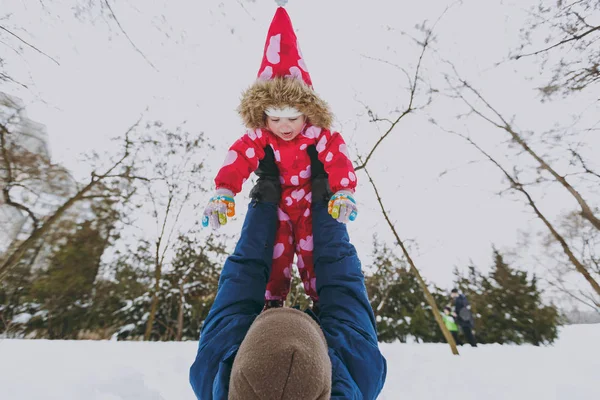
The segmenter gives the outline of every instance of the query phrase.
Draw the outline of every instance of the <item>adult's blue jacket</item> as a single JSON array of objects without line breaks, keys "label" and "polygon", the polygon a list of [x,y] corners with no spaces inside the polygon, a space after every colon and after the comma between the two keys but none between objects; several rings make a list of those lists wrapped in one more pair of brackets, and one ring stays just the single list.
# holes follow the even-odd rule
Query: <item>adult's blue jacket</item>
[{"label": "adult's blue jacket", "polygon": [[[386,376],[386,361],[378,348],[375,319],[367,297],[361,266],[354,247],[350,242],[345,225],[337,222],[328,215],[325,202],[313,205],[314,256],[320,311],[318,317],[329,347],[329,354],[332,364],[332,399],[376,399],[382,389]],[[229,256],[223,268],[215,301],[203,325],[196,358],[190,370],[190,382],[198,399],[227,399],[232,364],[238,349],[250,326],[263,308],[266,285],[269,276],[277,221],[277,204],[252,201],[249,207],[240,238],[233,255]]]}]

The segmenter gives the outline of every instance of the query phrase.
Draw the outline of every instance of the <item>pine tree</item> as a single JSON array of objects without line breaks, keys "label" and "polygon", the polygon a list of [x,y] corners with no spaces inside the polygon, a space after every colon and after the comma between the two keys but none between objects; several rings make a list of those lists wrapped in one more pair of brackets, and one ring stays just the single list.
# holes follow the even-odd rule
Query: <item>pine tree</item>
[{"label": "pine tree", "polygon": [[106,242],[97,229],[93,227],[93,221],[84,221],[77,230],[59,249],[52,257],[49,268],[40,272],[31,289],[31,298],[40,304],[40,315],[31,319],[28,324],[28,330],[34,330],[51,339],[68,339],[76,338],[77,332],[85,326],[86,316],[91,300],[93,288]]},{"label": "pine tree", "polygon": [[[212,237],[202,243],[191,234],[184,236],[180,236],[174,246],[175,252],[172,263],[163,273],[159,283],[159,300],[150,338],[154,340],[196,340],[199,336],[201,326],[213,303],[217,292],[220,272],[226,250],[223,244],[217,243]],[[121,299],[122,304],[117,313],[120,327],[117,331],[117,338],[122,339],[141,339],[144,335],[151,302],[152,277],[151,272],[153,263],[151,250],[151,244],[139,247],[136,259],[129,261],[130,265],[138,264],[129,271],[139,274],[139,271],[145,271],[143,289],[132,293],[135,297]]]},{"label": "pine tree", "polygon": [[470,267],[469,278],[458,276],[457,285],[470,301],[472,311],[475,316],[475,329],[478,341],[482,343],[513,343],[517,344],[528,343],[536,345],[553,342],[557,337],[557,328],[560,322],[558,311],[553,305],[547,306],[542,303],[542,292],[538,287],[535,275],[530,278],[527,272],[508,266],[499,250],[493,249],[494,265],[492,270],[487,277],[482,275],[474,266]]},{"label": "pine tree", "polygon": [[[425,300],[424,294],[416,278],[411,272],[405,260],[397,257],[385,244],[380,244],[374,237],[373,260],[374,272],[366,276],[367,292],[376,317],[379,341],[390,342],[397,340],[404,342],[410,337],[427,342],[440,342],[444,339]],[[446,297],[438,287],[430,287],[431,291],[438,304],[443,304]]]}]

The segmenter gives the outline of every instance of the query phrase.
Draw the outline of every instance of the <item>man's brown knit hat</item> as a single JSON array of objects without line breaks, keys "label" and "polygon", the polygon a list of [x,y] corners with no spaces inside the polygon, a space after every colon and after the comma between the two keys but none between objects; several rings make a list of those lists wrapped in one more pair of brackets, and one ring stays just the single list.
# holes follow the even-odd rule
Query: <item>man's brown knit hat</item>
[{"label": "man's brown knit hat", "polygon": [[259,399],[264,400],[274,399],[291,400],[323,400],[330,399],[332,367],[325,338],[319,325],[306,313],[290,308],[272,308],[259,315],[253,323],[241,345],[233,363],[229,388],[229,400]]}]

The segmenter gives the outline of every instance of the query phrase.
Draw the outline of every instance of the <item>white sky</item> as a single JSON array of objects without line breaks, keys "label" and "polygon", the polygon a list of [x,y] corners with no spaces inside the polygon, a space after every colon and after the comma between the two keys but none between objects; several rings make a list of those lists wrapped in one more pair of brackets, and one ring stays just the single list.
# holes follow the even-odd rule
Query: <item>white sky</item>
[{"label": "white sky", "polygon": [[[228,146],[245,131],[235,111],[241,91],[253,81],[260,63],[265,36],[276,6],[272,0],[134,1],[110,2],[126,33],[158,70],[154,69],[137,53],[113,22],[98,16],[98,10],[75,19],[75,0],[48,2],[3,0],[0,14],[13,13],[5,24],[59,62],[60,66],[34,51],[25,50],[23,58],[0,46],[12,75],[31,85],[28,91],[5,83],[0,89],[25,99],[30,117],[47,125],[54,160],[67,166],[81,179],[90,171],[79,155],[94,150],[112,149],[109,139],[124,132],[148,106],[146,119],[161,120],[173,126],[186,121],[187,130],[205,132],[218,151],[207,155],[211,178],[220,166]],[[339,127],[354,154],[365,155],[387,127],[369,122],[362,104],[367,104],[381,117],[391,117],[406,106],[408,98],[406,77],[396,67],[371,59],[376,58],[403,66],[412,76],[420,50],[403,32],[419,37],[414,27],[427,19],[430,27],[448,5],[453,5],[436,28],[435,52],[429,52],[424,58],[424,77],[440,90],[448,68],[441,60],[448,59],[508,117],[516,116],[517,127],[539,131],[569,121],[570,115],[585,108],[584,120],[598,114],[598,108],[586,109],[593,97],[586,93],[568,102],[541,103],[534,88],[542,82],[532,58],[493,67],[519,44],[519,30],[524,24],[528,7],[538,1],[432,1],[424,2],[320,0],[290,0],[288,6],[316,91],[331,104]],[[541,225],[516,195],[496,196],[505,186],[501,175],[490,163],[468,163],[482,158],[465,142],[428,124],[430,116],[451,129],[464,126],[454,117],[466,110],[460,102],[440,99],[430,107],[406,118],[376,153],[369,166],[400,236],[412,243],[416,264],[426,278],[444,287],[451,287],[453,267],[465,267],[471,259],[484,270],[491,264],[491,243],[504,250],[516,246],[520,231],[537,231]],[[365,174],[360,172],[357,194],[360,208],[359,219],[348,227],[366,265],[374,232],[389,243],[393,243]],[[468,120],[469,134],[494,155],[507,154],[505,134],[474,118]],[[544,187],[540,205],[553,218],[577,206],[562,190]],[[590,133],[587,154],[598,154],[598,136]],[[236,236],[244,219],[242,214],[225,231]],[[535,256],[539,249],[520,249],[521,256]],[[512,161],[522,164],[526,159],[512,150]],[[238,209],[245,209],[246,198],[238,195]],[[439,174],[448,169],[454,171],[440,179]],[[528,265],[541,274],[542,266]],[[419,95],[417,105],[426,99]],[[599,205],[597,194],[592,204]]]}]

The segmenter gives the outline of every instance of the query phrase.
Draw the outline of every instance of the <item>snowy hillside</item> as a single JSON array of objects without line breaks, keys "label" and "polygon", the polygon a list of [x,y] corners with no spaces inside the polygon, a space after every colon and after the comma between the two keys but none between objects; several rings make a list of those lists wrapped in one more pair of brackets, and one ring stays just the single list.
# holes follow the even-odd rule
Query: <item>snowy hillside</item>
[{"label": "snowy hillside", "polygon": [[[461,357],[453,357],[446,345],[386,344],[381,346],[388,361],[388,378],[381,399],[430,399],[491,400],[498,399],[525,400],[542,399],[546,400],[563,399],[575,400],[598,399],[598,373],[600,366],[600,324],[570,326],[563,328],[559,341],[552,347],[486,345],[478,348],[461,348]],[[1,340],[0,345],[0,375],[1,399],[8,400],[60,399],[65,400],[85,399],[90,400],[182,400],[194,398],[187,380],[187,373],[196,351],[196,342],[178,343]]]}]

